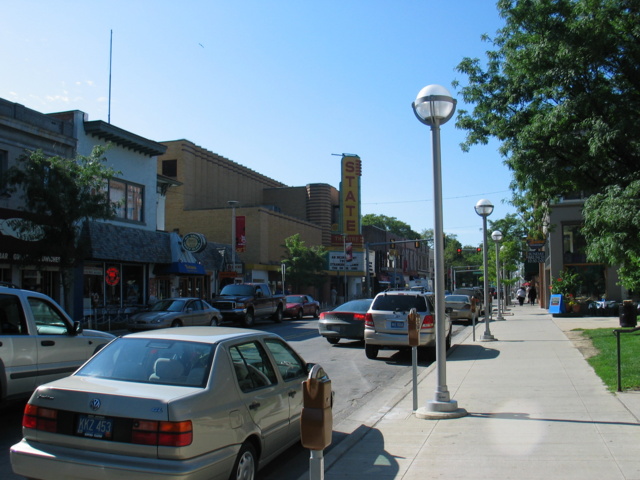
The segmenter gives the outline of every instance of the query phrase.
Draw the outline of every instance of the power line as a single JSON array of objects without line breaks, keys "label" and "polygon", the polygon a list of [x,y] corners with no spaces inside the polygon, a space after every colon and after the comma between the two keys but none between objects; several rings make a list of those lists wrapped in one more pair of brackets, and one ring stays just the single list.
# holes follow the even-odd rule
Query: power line
[{"label": "power line", "polygon": [[[395,204],[412,203],[427,202],[434,201],[431,199],[425,199],[421,200],[407,200],[387,202],[368,202],[362,204],[364,205],[372,205]],[[503,191],[498,191],[481,193],[443,198],[446,200],[465,198],[481,196],[502,193],[506,192],[510,192],[512,190],[501,190]]]}]

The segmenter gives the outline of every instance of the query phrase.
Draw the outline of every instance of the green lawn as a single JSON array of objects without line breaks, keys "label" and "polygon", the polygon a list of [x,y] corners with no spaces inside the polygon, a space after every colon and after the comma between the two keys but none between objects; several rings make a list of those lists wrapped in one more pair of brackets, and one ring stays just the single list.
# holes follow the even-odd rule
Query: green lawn
[{"label": "green lawn", "polygon": [[[581,333],[591,340],[600,353],[588,360],[595,371],[611,391],[617,391],[617,342],[613,330],[609,329],[597,329],[585,330]],[[640,389],[640,331],[620,334],[621,368],[621,390],[635,390]]]}]

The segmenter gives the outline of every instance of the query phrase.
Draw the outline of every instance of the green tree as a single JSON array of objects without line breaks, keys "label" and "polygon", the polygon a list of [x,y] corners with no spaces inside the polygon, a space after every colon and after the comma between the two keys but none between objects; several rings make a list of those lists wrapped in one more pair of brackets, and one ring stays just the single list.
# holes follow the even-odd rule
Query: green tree
[{"label": "green tree", "polygon": [[635,181],[625,188],[618,186],[609,187],[604,193],[594,195],[587,199],[584,210],[585,223],[582,230],[587,241],[587,255],[591,261],[619,265],[618,273],[621,286],[640,294],[640,181]]},{"label": "green tree", "polygon": [[17,164],[7,170],[4,180],[5,185],[9,192],[19,195],[24,205],[23,209],[31,215],[30,219],[14,220],[12,227],[18,231],[23,238],[39,239],[21,260],[23,264],[38,265],[44,255],[59,257],[61,281],[64,292],[63,305],[67,311],[72,312],[73,296],[74,268],[78,266],[84,258],[85,252],[80,233],[84,221],[99,219],[110,219],[114,217],[114,205],[110,203],[107,190],[108,180],[119,173],[105,165],[105,147],[96,146],[89,156],[78,155],[75,159],[69,159],[58,156],[48,157],[40,150],[34,151],[19,158]]},{"label": "green tree", "polygon": [[411,229],[409,225],[399,220],[395,217],[391,217],[377,214],[367,214],[362,217],[362,226],[375,226],[387,231],[398,236],[399,237],[409,239],[419,239],[422,237],[418,233]]},{"label": "green tree", "polygon": [[578,191],[597,192],[610,185],[626,185],[640,178],[640,144],[636,130],[640,117],[640,9],[636,0],[498,0],[497,5],[506,25],[493,37],[483,36],[494,47],[487,52],[485,63],[476,58],[464,58],[456,68],[469,80],[460,90],[464,101],[473,107],[471,111],[463,109],[458,110],[457,126],[468,132],[462,149],[468,150],[474,144],[486,144],[491,137],[501,142],[500,151],[513,174],[514,203],[522,212],[526,221],[539,226],[552,200],[569,192]]},{"label": "green tree", "polygon": [[293,286],[294,291],[297,291],[304,286],[312,286],[319,289],[325,281],[326,257],[326,252],[323,246],[318,246],[306,247],[304,242],[297,233],[285,239],[285,245],[286,253],[283,262],[286,266],[286,281]]}]

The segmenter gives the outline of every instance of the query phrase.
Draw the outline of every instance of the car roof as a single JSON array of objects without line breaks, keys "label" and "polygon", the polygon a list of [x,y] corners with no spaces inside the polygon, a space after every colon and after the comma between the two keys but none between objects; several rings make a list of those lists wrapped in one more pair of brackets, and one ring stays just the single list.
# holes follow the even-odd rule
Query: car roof
[{"label": "car roof", "polygon": [[255,336],[275,338],[282,338],[273,333],[256,330],[231,327],[207,326],[189,327],[169,328],[147,331],[132,333],[124,336],[132,338],[167,339],[172,339],[197,342],[214,343],[219,343],[226,340],[244,338]]}]

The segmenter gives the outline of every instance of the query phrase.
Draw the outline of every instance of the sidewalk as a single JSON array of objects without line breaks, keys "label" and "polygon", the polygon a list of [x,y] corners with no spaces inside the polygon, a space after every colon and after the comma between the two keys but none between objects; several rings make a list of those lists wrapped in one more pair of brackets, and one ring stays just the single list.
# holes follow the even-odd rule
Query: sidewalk
[{"label": "sidewalk", "polygon": [[[527,305],[512,307],[506,321],[492,322],[489,327],[497,342],[473,342],[471,333],[450,351],[447,360],[447,386],[452,398],[469,413],[466,417],[444,420],[418,420],[412,413],[412,387],[410,383],[376,411],[360,411],[333,428],[349,436],[325,454],[325,479],[420,479],[431,478],[476,480],[481,479],[599,479],[640,479],[640,392],[611,394],[564,332],[577,328],[619,328],[618,317],[554,318],[543,309]],[[435,363],[419,375],[418,406],[422,407],[435,396]],[[477,340],[484,334],[484,323],[475,326]]]}]

